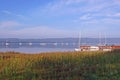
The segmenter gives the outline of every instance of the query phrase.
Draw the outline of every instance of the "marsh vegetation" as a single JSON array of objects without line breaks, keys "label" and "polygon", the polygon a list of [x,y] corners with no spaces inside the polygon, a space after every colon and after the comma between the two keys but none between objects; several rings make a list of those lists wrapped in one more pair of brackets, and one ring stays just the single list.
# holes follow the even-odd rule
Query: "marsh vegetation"
[{"label": "marsh vegetation", "polygon": [[53,52],[49,53],[31,54],[27,54],[15,52],[10,52],[0,53],[0,80],[119,80],[120,78],[120,51],[118,50],[114,50],[116,51],[106,52]]}]

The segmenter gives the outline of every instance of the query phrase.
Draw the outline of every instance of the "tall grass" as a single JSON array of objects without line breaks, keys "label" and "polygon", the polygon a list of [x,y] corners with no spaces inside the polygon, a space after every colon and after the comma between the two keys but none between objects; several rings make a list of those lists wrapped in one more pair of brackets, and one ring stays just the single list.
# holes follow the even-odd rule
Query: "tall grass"
[{"label": "tall grass", "polygon": [[114,50],[116,51],[106,52],[59,52],[49,53],[31,54],[26,54],[14,52],[10,52],[0,53],[0,80],[120,80],[120,51],[118,50]]}]

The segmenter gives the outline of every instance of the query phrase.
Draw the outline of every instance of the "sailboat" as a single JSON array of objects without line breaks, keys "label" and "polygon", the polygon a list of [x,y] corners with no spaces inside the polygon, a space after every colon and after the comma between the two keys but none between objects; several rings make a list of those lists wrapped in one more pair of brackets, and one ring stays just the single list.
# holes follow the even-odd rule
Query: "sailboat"
[{"label": "sailboat", "polygon": [[78,42],[78,48],[75,48],[75,51],[81,51],[80,44],[81,38],[79,37],[81,37],[79,33]]},{"label": "sailboat", "polygon": [[104,38],[105,41],[103,45],[99,45],[99,50],[106,51],[111,51],[112,49],[112,47],[108,45],[107,46],[106,34],[105,36],[105,40]]},{"label": "sailboat", "polygon": [[75,48],[75,51],[81,51],[81,49],[79,48]]},{"label": "sailboat", "polygon": [[79,33],[78,44],[78,48],[75,48],[75,51],[99,51],[100,49],[101,44],[100,46],[101,43],[101,40],[98,41],[100,41],[99,46],[95,46],[85,45],[82,46],[80,45],[81,37]]}]

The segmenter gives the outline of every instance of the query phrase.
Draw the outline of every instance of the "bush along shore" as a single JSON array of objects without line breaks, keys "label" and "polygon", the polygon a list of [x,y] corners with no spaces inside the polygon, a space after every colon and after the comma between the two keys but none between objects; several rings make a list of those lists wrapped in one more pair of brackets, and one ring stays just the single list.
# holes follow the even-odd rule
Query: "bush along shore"
[{"label": "bush along shore", "polygon": [[120,50],[113,50],[115,51],[107,52],[53,52],[49,53],[31,54],[27,54],[15,52],[10,52],[0,53],[0,80],[120,80]]}]

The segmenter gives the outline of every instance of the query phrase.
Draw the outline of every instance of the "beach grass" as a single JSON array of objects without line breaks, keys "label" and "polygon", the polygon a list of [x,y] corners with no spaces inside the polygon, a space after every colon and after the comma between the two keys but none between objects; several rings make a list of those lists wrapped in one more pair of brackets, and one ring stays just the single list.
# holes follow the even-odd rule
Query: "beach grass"
[{"label": "beach grass", "polygon": [[27,54],[15,52],[1,52],[0,55],[0,80],[120,80],[120,50],[113,50],[115,51],[108,52],[104,52],[100,51],[96,52],[54,52],[35,54]]}]

